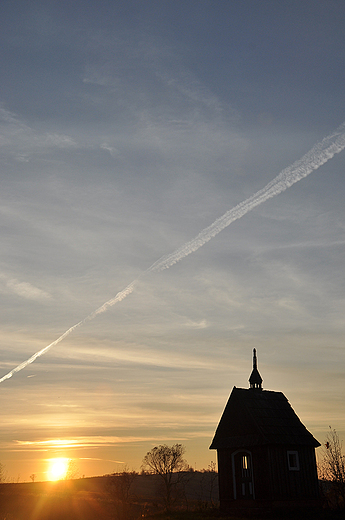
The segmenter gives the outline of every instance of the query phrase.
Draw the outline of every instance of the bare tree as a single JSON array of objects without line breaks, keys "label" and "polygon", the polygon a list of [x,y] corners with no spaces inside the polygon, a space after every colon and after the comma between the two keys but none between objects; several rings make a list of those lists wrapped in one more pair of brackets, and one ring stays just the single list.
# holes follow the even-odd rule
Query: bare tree
[{"label": "bare tree", "polygon": [[319,468],[320,477],[324,480],[331,482],[331,487],[328,493],[328,497],[333,505],[339,508],[345,508],[345,456],[342,452],[342,444],[336,431],[336,430],[331,428],[326,438],[326,441],[323,448],[323,458]]},{"label": "bare tree", "polygon": [[126,466],[122,472],[109,475],[108,486],[112,496],[114,497],[114,509],[115,517],[119,520],[128,520],[138,518],[138,512],[134,503],[134,496],[131,491],[131,488],[134,481],[138,474],[136,471],[129,471]]},{"label": "bare tree", "polygon": [[164,488],[164,500],[167,511],[170,509],[173,501],[176,497],[177,490],[182,481],[184,476],[183,472],[188,471],[188,465],[183,457],[185,452],[185,447],[180,444],[175,444],[172,446],[160,445],[148,451],[143,460],[142,467],[143,470],[149,470],[150,472],[159,476]]},{"label": "bare tree", "polygon": [[30,478],[34,484],[36,478],[36,474],[34,473],[30,475]]},{"label": "bare tree", "polygon": [[211,461],[207,469],[204,469],[201,471],[202,475],[200,483],[201,493],[201,497],[204,507],[208,507],[209,503],[213,508],[215,506],[214,499],[214,491],[216,486],[217,478],[218,480],[218,475],[215,462]]},{"label": "bare tree", "polygon": [[128,503],[132,500],[131,491],[131,487],[134,481],[138,474],[136,471],[129,471],[127,467],[120,473],[115,473],[110,476],[110,483],[113,495],[118,500],[124,503]]},{"label": "bare tree", "polygon": [[69,459],[68,461],[66,474],[65,476],[65,480],[68,480],[75,479],[78,477],[79,473],[78,467],[76,461],[73,459]]}]

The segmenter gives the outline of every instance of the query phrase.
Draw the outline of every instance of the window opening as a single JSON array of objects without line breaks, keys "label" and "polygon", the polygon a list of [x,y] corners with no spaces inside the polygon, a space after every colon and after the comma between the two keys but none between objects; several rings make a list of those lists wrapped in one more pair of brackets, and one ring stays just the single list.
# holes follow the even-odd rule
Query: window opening
[{"label": "window opening", "polygon": [[299,461],[298,452],[296,451],[289,451],[287,452],[288,462],[288,467],[290,471],[297,471],[300,469],[299,465]]},{"label": "window opening", "polygon": [[242,455],[242,465],[241,463],[242,476],[243,478],[247,478],[250,477],[251,473],[250,466],[250,460],[248,456],[246,455]]},{"label": "window opening", "polygon": [[235,500],[240,498],[247,499],[255,499],[255,488],[253,480],[252,467],[252,453],[248,450],[237,450],[231,454],[232,477],[233,493],[233,497]]}]

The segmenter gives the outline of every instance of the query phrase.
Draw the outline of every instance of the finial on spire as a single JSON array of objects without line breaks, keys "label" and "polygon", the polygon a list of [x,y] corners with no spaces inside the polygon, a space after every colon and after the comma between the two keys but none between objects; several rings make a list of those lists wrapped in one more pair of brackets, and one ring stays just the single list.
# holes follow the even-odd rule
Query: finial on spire
[{"label": "finial on spire", "polygon": [[257,369],[257,363],[256,348],[254,348],[253,351],[253,369]]},{"label": "finial on spire", "polygon": [[256,350],[254,347],[253,352],[253,369],[249,379],[250,387],[250,388],[257,389],[262,389],[262,381],[263,381],[258,371],[257,366],[257,361]]}]

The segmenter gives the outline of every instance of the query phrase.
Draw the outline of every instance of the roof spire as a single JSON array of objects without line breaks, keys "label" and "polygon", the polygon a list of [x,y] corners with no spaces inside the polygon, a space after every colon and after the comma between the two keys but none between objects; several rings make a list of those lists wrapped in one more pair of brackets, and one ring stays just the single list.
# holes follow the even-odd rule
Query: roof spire
[{"label": "roof spire", "polygon": [[255,389],[262,389],[262,381],[263,381],[258,371],[257,366],[257,361],[256,350],[254,347],[253,352],[253,369],[249,379],[250,387],[250,388]]}]

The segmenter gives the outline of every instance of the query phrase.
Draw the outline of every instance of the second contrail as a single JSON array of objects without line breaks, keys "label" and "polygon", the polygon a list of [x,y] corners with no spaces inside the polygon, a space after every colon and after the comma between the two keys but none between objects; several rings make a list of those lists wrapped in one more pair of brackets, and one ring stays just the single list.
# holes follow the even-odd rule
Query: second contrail
[{"label": "second contrail", "polygon": [[[233,222],[267,200],[281,193],[294,184],[304,178],[324,164],[345,148],[345,122],[340,127],[317,144],[300,159],[282,171],[263,188],[250,197],[228,211],[209,226],[204,229],[193,239],[171,253],[160,258],[143,273],[140,278],[151,272],[166,270],[201,247]],[[134,290],[139,278],[130,283],[127,287],[90,314],[83,320],[71,327],[52,343],[35,353],[28,359],[0,378],[0,383],[10,378],[16,373],[23,369],[60,342],[78,327],[91,320],[128,296]]]}]

